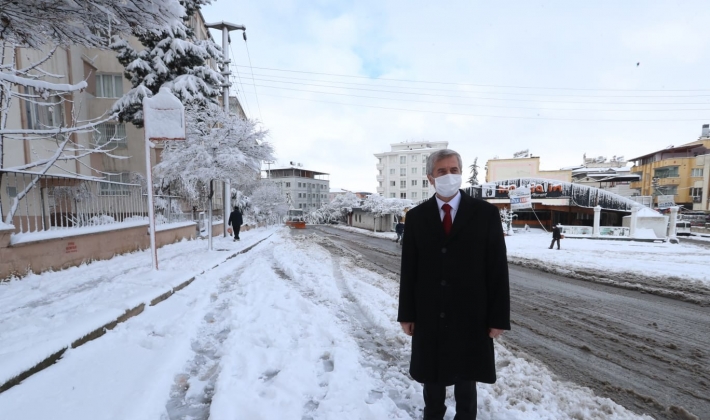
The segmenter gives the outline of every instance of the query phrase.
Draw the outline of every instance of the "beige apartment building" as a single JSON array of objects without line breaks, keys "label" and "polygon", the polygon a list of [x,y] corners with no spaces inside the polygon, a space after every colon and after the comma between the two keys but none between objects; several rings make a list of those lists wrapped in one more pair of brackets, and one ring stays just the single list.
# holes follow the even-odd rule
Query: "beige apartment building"
[{"label": "beige apartment building", "polygon": [[572,170],[540,170],[540,157],[520,157],[522,158],[500,159],[492,159],[487,161],[486,166],[486,182],[493,182],[521,178],[542,178],[568,182],[572,181]]},{"label": "beige apartment building", "polygon": [[710,211],[710,198],[708,193],[710,189],[710,127],[706,123],[703,127],[699,140],[678,146],[672,146],[633,158],[634,165],[631,169],[632,174],[638,175],[640,180],[632,183],[630,187],[639,191],[640,195],[650,196],[673,195],[675,204],[684,206],[687,210]]},{"label": "beige apartment building", "polygon": [[[57,48],[52,57],[40,66],[44,72],[62,77],[47,79],[53,83],[77,84],[85,80],[88,88],[68,95],[65,102],[52,107],[42,107],[25,100],[15,99],[10,108],[7,125],[7,129],[29,129],[81,125],[81,121],[91,121],[108,115],[115,102],[131,89],[130,82],[123,76],[124,70],[113,51],[73,46]],[[96,177],[119,183],[136,182],[135,174],[144,176],[146,170],[144,132],[131,124],[108,121],[97,126],[96,130],[72,134],[76,143],[88,148],[93,144],[109,144],[118,159],[101,154],[93,154],[77,161],[59,162],[47,174],[58,177],[51,181],[53,186],[73,184],[72,177]],[[3,168],[19,167],[49,157],[57,147],[54,141],[50,140],[6,140],[4,146]],[[47,46],[43,50],[17,49],[18,68],[40,61],[53,47]],[[211,37],[205,24],[203,16],[198,11],[189,22],[199,40]],[[19,187],[10,185],[7,177],[2,177],[3,183],[0,187],[1,201],[5,207],[17,193]],[[159,162],[162,145],[158,144],[151,154],[152,166]],[[234,103],[230,103],[230,108],[240,116],[246,117],[237,99],[233,97]],[[222,201],[222,188],[216,187],[215,206],[219,206]],[[106,193],[121,193],[122,185],[101,185],[114,190]],[[132,38],[128,41],[137,49],[143,48],[137,39]],[[79,123],[73,124],[72,119],[73,114]],[[38,168],[27,168],[29,172]]]}]

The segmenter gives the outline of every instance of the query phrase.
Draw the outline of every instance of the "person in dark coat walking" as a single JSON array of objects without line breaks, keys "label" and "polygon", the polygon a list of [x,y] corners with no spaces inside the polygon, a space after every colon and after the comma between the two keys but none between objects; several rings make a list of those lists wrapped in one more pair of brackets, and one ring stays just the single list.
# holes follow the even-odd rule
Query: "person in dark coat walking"
[{"label": "person in dark coat walking", "polygon": [[232,226],[234,237],[234,241],[240,240],[239,236],[239,232],[242,224],[243,224],[243,220],[242,215],[238,208],[239,207],[234,207],[234,209],[229,216],[228,225]]},{"label": "person in dark coat walking", "polygon": [[554,226],[552,230],[552,238],[553,238],[551,243],[549,249],[552,249],[556,241],[557,243],[557,248],[559,251],[560,247],[560,240],[562,236],[561,233],[560,226],[559,224],[555,226]]},{"label": "person in dark coat walking", "polygon": [[428,181],[436,188],[436,195],[408,212],[405,224],[407,235],[403,240],[398,319],[405,333],[413,337],[410,372],[413,379],[423,384],[425,420],[442,420],[446,411],[445,400],[447,386],[453,385],[456,402],[456,420],[476,419],[476,382],[492,383],[496,381],[493,340],[510,328],[510,298],[506,247],[498,208],[484,201],[470,197],[460,190],[462,165],[460,155],[452,150],[444,149],[431,153],[426,164]]},{"label": "person in dark coat walking", "polygon": [[397,235],[397,238],[395,242],[399,243],[399,242],[402,238],[405,229],[405,225],[401,220],[396,224],[395,229],[395,231]]}]

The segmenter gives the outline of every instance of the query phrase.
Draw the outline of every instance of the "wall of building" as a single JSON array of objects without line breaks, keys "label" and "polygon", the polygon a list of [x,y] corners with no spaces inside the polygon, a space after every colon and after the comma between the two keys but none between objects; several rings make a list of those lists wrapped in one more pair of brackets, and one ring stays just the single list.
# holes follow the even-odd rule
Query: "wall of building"
[{"label": "wall of building", "polygon": [[406,198],[416,202],[428,197],[433,193],[426,176],[426,159],[434,151],[448,147],[448,142],[398,143],[392,144],[390,152],[375,154],[378,161],[376,165],[377,192],[381,195],[388,198]]},{"label": "wall of building", "polygon": [[560,170],[540,171],[540,157],[532,157],[530,158],[500,159],[488,160],[486,164],[486,182],[492,182],[520,178],[533,178],[537,177],[541,178],[558,180],[560,181],[571,182],[572,178],[572,170]]},{"label": "wall of building", "polygon": [[[631,184],[631,188],[638,190],[641,195],[654,195],[656,191],[652,184],[657,169],[672,167],[678,167],[678,176],[657,179],[659,187],[676,187],[675,203],[690,208],[694,208],[693,199],[691,192],[691,188],[703,188],[704,203],[694,203],[697,204],[706,204],[702,210],[707,210],[707,191],[710,186],[710,181],[707,174],[708,170],[705,163],[706,160],[710,161],[710,155],[705,155],[706,157],[701,156],[697,157],[669,158],[632,167],[632,172],[641,175],[641,180]],[[691,176],[693,169],[702,169],[703,176],[695,177]]]},{"label": "wall of building", "polygon": [[364,229],[371,230],[375,229],[379,232],[386,232],[393,231],[393,222],[394,218],[393,215],[385,215],[380,217],[376,217],[371,213],[363,211],[359,209],[354,209],[352,217],[352,226]]}]

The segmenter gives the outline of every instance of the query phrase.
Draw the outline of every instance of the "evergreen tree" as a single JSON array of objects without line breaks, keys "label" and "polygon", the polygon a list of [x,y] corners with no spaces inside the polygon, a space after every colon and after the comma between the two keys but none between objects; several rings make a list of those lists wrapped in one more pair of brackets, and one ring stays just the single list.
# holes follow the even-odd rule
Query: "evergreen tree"
[{"label": "evergreen tree", "polygon": [[469,167],[471,172],[471,176],[469,177],[468,182],[471,186],[474,186],[479,184],[478,177],[478,170],[479,166],[477,164],[477,157],[476,157],[473,164]]},{"label": "evergreen tree", "polygon": [[193,30],[185,24],[193,14],[197,13],[203,4],[208,4],[212,0],[179,0],[185,11],[182,22],[178,20],[158,31],[147,31],[133,32],[145,49],[137,50],[125,39],[115,37],[110,47],[117,52],[118,61],[125,67],[124,75],[132,83],[132,89],[114,104],[113,111],[118,113],[120,121],[133,123],[137,127],[143,127],[142,99],[157,93],[162,85],[168,86],[177,97],[186,105],[191,104],[203,109],[217,107],[219,98],[225,79],[219,71],[212,68],[211,64],[221,66],[223,62],[221,48],[210,39],[198,41]]}]

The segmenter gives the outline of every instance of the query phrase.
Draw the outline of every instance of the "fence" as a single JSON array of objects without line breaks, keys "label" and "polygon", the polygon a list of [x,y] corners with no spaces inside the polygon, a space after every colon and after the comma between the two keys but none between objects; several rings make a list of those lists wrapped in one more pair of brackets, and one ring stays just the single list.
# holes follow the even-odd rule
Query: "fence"
[{"label": "fence", "polygon": [[[571,237],[593,237],[593,227],[585,226],[561,226],[561,233]],[[603,226],[599,228],[599,237],[630,237],[630,228],[626,227],[615,227]]]},{"label": "fence", "polygon": [[[106,181],[88,177],[53,175],[39,175],[31,172],[15,171],[0,171],[0,220],[15,225],[15,233],[28,233],[106,225],[147,220],[147,197],[143,186],[134,183]],[[183,213],[180,209],[180,196],[156,196],[156,223],[160,224],[194,220],[192,213]]]}]

